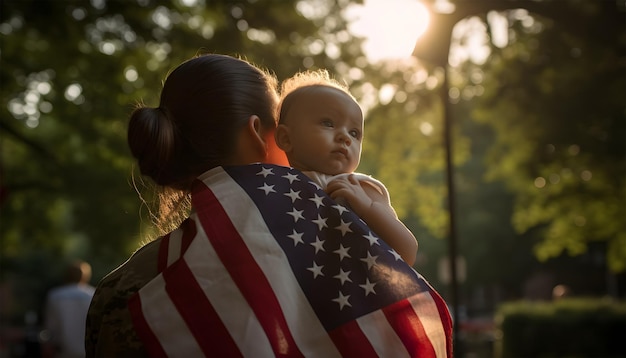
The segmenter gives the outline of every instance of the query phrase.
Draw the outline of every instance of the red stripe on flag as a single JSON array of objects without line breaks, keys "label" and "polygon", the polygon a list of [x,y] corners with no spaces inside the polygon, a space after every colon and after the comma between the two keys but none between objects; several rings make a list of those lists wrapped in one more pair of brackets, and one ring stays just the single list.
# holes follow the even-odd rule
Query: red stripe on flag
[{"label": "red stripe on flag", "polygon": [[376,351],[358,325],[357,320],[352,320],[347,323],[329,332],[329,335],[337,348],[341,354],[342,357],[378,357]]},{"label": "red stripe on flag", "polygon": [[452,337],[453,335],[452,320],[449,311],[445,302],[441,296],[435,291],[431,290],[431,295],[437,307],[439,314],[443,327],[446,339],[446,345],[447,357],[453,357],[453,341]]},{"label": "red stripe on flag", "polygon": [[181,241],[181,256],[184,254],[197,234],[197,230],[195,222],[189,218],[185,220],[183,227],[183,235]]},{"label": "red stripe on flag", "polygon": [[268,280],[243,241],[228,215],[210,189],[199,181],[192,196],[194,207],[210,241],[220,259],[244,297],[254,312],[268,339],[276,356],[303,357],[291,333],[277,298],[274,293]]},{"label": "red stripe on flag", "polygon": [[170,234],[167,234],[162,238],[160,243],[159,248],[157,263],[157,269],[159,273],[163,271],[167,267],[169,246]]},{"label": "red stripe on flag", "polygon": [[156,336],[151,329],[143,315],[141,300],[139,293],[135,293],[128,301],[128,308],[136,331],[139,337],[144,344],[151,357],[167,357],[167,355]]},{"label": "red stripe on flag", "polygon": [[179,260],[163,272],[166,290],[170,299],[193,334],[198,344],[206,356],[229,357],[243,356],[200,286],[194,277],[185,260]]},{"label": "red stripe on flag", "polygon": [[429,339],[419,318],[413,309],[409,300],[401,300],[382,309],[388,321],[412,357],[418,357],[423,358],[432,357],[436,357],[435,351]]}]

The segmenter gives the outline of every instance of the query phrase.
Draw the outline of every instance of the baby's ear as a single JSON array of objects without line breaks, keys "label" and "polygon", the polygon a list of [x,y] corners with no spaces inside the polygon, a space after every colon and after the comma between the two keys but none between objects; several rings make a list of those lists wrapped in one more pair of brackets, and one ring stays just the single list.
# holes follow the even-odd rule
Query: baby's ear
[{"label": "baby's ear", "polygon": [[289,127],[284,124],[279,124],[275,131],[275,139],[276,143],[280,149],[287,153],[292,150],[292,143],[290,137]]}]

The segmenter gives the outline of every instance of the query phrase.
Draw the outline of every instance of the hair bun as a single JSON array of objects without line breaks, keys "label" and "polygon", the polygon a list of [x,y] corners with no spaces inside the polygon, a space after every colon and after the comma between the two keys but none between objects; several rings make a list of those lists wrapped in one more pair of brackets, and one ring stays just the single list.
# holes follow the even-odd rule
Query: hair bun
[{"label": "hair bun", "polygon": [[171,179],[172,175],[170,168],[170,162],[174,156],[176,147],[174,123],[169,117],[167,110],[163,108],[143,107],[138,107],[131,115],[128,130],[128,144],[132,154],[137,160],[141,173],[152,178],[158,185],[167,185]]}]

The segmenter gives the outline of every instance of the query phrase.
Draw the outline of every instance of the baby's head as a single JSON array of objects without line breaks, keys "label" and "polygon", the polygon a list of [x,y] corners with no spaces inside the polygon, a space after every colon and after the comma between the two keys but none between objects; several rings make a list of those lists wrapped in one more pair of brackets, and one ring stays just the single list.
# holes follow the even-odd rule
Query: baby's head
[{"label": "baby's head", "polygon": [[275,136],[277,144],[286,154],[291,166],[304,171],[315,171],[331,175],[353,172],[358,166],[360,159],[363,134],[363,116],[361,108],[345,86],[330,77],[326,70],[301,72],[284,81],[281,87],[281,98],[278,109],[279,124]]}]

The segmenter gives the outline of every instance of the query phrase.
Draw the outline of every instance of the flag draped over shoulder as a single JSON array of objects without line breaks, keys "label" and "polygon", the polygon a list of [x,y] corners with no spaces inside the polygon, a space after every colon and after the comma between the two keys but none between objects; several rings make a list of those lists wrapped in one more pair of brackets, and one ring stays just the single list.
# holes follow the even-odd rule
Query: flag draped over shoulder
[{"label": "flag draped over shoulder", "polygon": [[451,320],[445,303],[436,291],[392,249],[380,239],[352,212],[337,204],[303,174],[291,168],[262,164],[213,168],[198,179],[192,194],[193,214],[180,227],[162,240],[159,263],[160,274],[130,299],[129,306],[137,332],[153,356],[190,357],[206,356],[225,357],[437,357],[452,357]]}]

